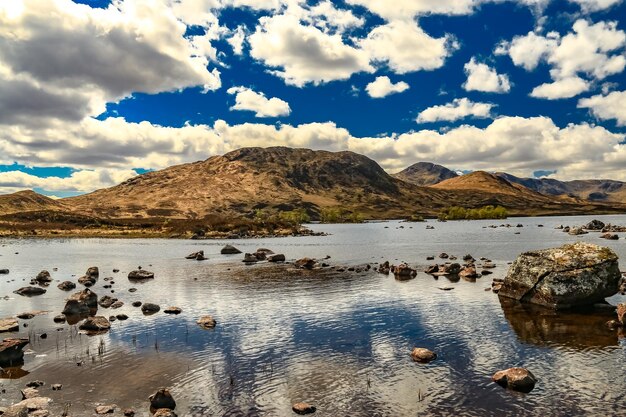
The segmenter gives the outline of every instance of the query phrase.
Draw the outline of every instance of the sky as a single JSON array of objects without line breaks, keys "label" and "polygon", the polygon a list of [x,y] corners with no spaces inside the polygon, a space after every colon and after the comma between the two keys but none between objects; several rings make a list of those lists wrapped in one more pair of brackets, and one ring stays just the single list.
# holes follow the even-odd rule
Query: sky
[{"label": "sky", "polygon": [[118,183],[138,174],[225,153],[244,146],[288,146],[336,151],[348,150],[367,155],[392,174],[418,161],[431,161],[456,170],[504,171],[524,177],[545,176],[564,180],[594,178],[626,179],[626,0],[243,0],[0,0],[0,194],[29,188],[55,198],[76,195]]}]

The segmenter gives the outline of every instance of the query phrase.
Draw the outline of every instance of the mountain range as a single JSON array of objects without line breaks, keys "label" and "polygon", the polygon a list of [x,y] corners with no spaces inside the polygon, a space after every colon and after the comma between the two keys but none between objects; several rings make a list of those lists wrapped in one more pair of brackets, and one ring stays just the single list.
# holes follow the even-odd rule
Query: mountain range
[{"label": "mountain range", "polygon": [[223,155],[139,175],[115,186],[79,196],[54,200],[28,190],[0,197],[0,216],[6,219],[17,213],[30,212],[59,212],[104,219],[145,219],[150,218],[201,219],[211,215],[252,217],[257,210],[286,211],[303,207],[315,220],[324,208],[338,208],[374,219],[402,218],[413,215],[434,216],[443,209],[452,206],[471,208],[487,205],[503,205],[513,215],[543,215],[626,212],[626,189],[621,182],[606,180],[572,181],[566,182],[549,179],[523,179],[504,173],[490,173],[479,171],[462,175],[437,164],[420,162],[392,176],[374,161],[362,155],[347,151],[333,152],[281,147],[266,148],[242,148]]}]

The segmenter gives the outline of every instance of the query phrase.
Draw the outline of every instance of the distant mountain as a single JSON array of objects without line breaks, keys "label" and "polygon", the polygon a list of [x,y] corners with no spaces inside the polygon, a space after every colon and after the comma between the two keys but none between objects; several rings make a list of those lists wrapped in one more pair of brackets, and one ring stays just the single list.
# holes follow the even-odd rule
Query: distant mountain
[{"label": "distant mountain", "polygon": [[37,193],[31,190],[25,190],[14,193],[5,195],[0,195],[0,215],[6,215],[16,213],[31,211],[61,211],[68,208],[59,200],[55,200]]},{"label": "distant mountain", "polygon": [[584,200],[599,202],[613,202],[626,203],[626,183],[613,180],[582,180],[564,181],[548,178],[521,178],[505,173],[499,172],[496,175],[512,183],[523,185],[523,186],[546,195],[561,196],[567,196]]},{"label": "distant mountain", "polygon": [[407,182],[422,186],[428,186],[433,185],[445,180],[458,177],[457,173],[443,166],[428,162],[419,162],[412,165],[393,176]]}]

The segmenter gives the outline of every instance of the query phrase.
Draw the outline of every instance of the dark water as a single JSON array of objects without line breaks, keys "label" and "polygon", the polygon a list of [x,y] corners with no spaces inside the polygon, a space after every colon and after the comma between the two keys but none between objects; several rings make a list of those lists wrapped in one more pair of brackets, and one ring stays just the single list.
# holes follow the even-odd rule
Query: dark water
[{"label": "dark water", "polygon": [[[31,320],[20,320],[20,333],[3,333],[3,337],[32,337],[23,367],[2,372],[0,407],[20,400],[19,390],[28,381],[39,379],[47,383],[39,392],[52,398],[55,413],[68,406],[73,416],[89,416],[98,402],[136,408],[138,416],[149,416],[147,397],[161,386],[170,387],[178,404],[176,411],[182,416],[291,416],[291,403],[304,400],[317,406],[317,416],[514,415],[626,415],[626,357],[623,337],[603,325],[612,315],[560,313],[504,302],[487,290],[493,277],[504,277],[508,263],[524,250],[555,246],[580,239],[609,246],[626,260],[626,240],[603,241],[597,233],[574,238],[552,228],[557,224],[582,225],[591,218],[559,218],[510,219],[505,222],[524,224],[525,228],[482,228],[498,221],[432,223],[436,230],[425,230],[425,225],[390,222],[359,225],[313,225],[314,230],[331,232],[332,236],[230,241],[245,252],[266,246],[293,259],[305,256],[320,258],[330,254],[332,265],[355,265],[386,260],[404,260],[421,269],[430,262],[425,257],[445,251],[460,257],[467,253],[490,258],[498,265],[493,275],[472,282],[433,278],[421,273],[409,282],[371,273],[352,274],[331,272],[320,274],[291,271],[289,267],[243,266],[240,255],[219,256],[224,241],[58,239],[0,240],[0,267],[12,271],[0,280],[0,317],[9,317],[28,310],[50,310]],[[52,317],[61,311],[68,294],[51,285],[43,296],[27,298],[11,294],[42,269],[50,270],[55,281],[76,280],[91,265],[99,266],[102,275],[93,289],[99,296],[110,294],[126,302],[120,310],[98,309],[101,315],[125,313],[131,318],[124,322],[115,321],[107,334],[94,336],[83,335],[75,326],[53,324]],[[540,380],[531,394],[515,394],[490,382],[495,371],[513,366],[527,366]],[[129,304],[136,300],[183,308],[181,316],[169,316],[160,312],[147,318]],[[408,354],[415,345],[436,351],[439,359],[427,365],[413,363]],[[139,265],[156,273],[155,280],[142,284],[130,283],[125,276]],[[215,330],[202,330],[194,322],[207,313],[219,321]],[[202,248],[210,260],[203,262],[185,260],[183,256]],[[626,225],[626,216],[601,216],[602,221]],[[114,294],[103,288],[107,276],[114,277]],[[53,383],[63,383],[63,391],[50,391]],[[453,285],[452,292],[438,289]]]}]

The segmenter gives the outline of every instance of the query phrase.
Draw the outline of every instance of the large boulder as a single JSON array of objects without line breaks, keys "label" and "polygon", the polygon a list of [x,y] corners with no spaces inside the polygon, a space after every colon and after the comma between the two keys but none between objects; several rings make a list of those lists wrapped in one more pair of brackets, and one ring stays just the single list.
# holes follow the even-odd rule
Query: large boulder
[{"label": "large boulder", "polygon": [[176,403],[168,389],[164,388],[160,388],[160,389],[149,397],[150,405],[150,409],[167,409],[174,410],[176,407]]},{"label": "large boulder", "polygon": [[35,279],[39,284],[45,284],[51,282],[52,280],[50,273],[46,270],[42,270],[42,271],[38,273]]},{"label": "large boulder", "polygon": [[583,242],[578,242],[557,248],[526,252],[520,255],[511,266],[499,292],[500,296],[512,298],[520,301],[533,303],[555,308],[568,308],[580,305],[588,305],[603,301],[607,297],[617,293],[621,276],[618,265],[618,257],[611,249]]},{"label": "large boulder", "polygon": [[242,253],[241,250],[240,250],[233,246],[229,244],[228,244],[221,249],[221,254],[238,254]]}]

